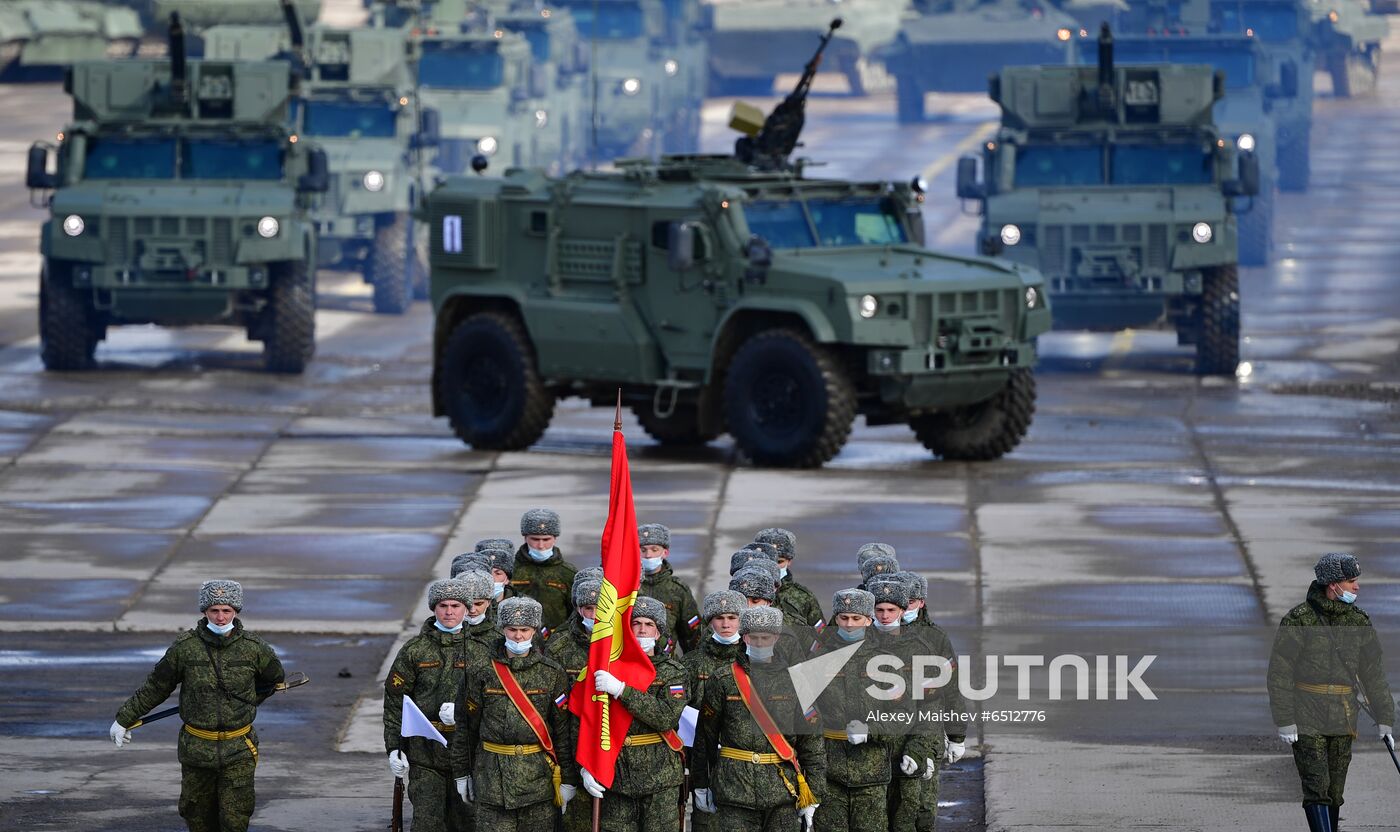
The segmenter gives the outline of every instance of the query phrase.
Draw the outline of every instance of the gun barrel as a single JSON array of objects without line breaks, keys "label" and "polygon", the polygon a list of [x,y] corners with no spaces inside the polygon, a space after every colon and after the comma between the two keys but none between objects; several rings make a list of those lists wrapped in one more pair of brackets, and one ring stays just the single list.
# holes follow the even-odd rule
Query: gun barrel
[{"label": "gun barrel", "polygon": [[169,51],[171,63],[171,89],[172,97],[179,103],[184,103],[187,96],[187,65],[183,27],[178,12],[172,12],[169,21]]},{"label": "gun barrel", "polygon": [[1114,82],[1114,44],[1109,24],[1105,22],[1101,27],[1098,43],[1098,78],[1100,86],[1112,86]]}]

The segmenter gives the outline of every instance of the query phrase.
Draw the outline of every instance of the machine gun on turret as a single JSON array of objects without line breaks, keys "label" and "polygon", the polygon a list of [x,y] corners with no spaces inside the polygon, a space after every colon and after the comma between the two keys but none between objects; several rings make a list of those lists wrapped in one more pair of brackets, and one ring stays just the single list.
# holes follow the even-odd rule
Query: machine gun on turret
[{"label": "machine gun on turret", "polygon": [[305,38],[306,29],[300,10],[292,0],[280,0],[284,19],[289,33],[289,48],[275,55],[274,59],[289,61],[291,66],[292,90],[294,95],[300,94],[300,84],[309,74]]},{"label": "machine gun on turret", "polygon": [[735,157],[744,163],[761,169],[778,170],[789,168],[788,158],[800,144],[799,139],[804,125],[806,99],[826,48],[836,31],[842,24],[842,18],[835,18],[821,39],[812,58],[808,61],[794,89],[759,125],[755,116],[760,112],[750,105],[736,104],[730,126],[746,135],[736,140]]}]

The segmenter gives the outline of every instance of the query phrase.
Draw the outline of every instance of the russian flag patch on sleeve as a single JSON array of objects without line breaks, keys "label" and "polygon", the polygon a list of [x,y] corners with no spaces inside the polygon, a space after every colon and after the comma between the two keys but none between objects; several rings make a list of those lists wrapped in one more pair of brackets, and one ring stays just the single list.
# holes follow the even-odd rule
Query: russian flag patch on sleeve
[{"label": "russian flag patch on sleeve", "polygon": [[814,629],[819,632],[823,630],[826,623],[824,619],[819,619],[814,626]]},{"label": "russian flag patch on sleeve", "polygon": [[568,692],[560,694],[554,701],[554,703],[557,707],[566,708],[569,696]]},{"label": "russian flag patch on sleeve", "polygon": [[689,627],[693,629],[698,627],[700,623],[700,617],[697,615],[691,617],[687,623]]},{"label": "russian flag patch on sleeve", "polygon": [[809,722],[810,722],[816,719],[818,715],[817,710],[813,704],[804,711],[804,719]]},{"label": "russian flag patch on sleeve", "polygon": [[672,697],[677,698],[681,698],[685,696],[685,686],[682,684],[669,685],[669,692]]}]

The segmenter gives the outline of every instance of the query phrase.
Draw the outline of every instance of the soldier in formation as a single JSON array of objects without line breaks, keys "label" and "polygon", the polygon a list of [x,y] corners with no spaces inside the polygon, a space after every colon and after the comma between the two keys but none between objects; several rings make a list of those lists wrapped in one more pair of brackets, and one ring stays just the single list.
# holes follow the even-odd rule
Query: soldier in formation
[{"label": "soldier in formation", "polygon": [[[703,703],[705,688],[710,677],[721,668],[731,665],[742,651],[740,628],[740,616],[748,605],[743,595],[732,590],[722,590],[707,595],[702,603],[702,612],[708,632],[696,650],[688,652],[680,659],[689,673],[690,705],[698,711]],[[692,832],[705,832],[709,829],[711,814],[696,810],[691,817]]]},{"label": "soldier in formation", "polygon": [[815,595],[803,585],[797,582],[791,572],[791,565],[797,554],[797,538],[793,532],[780,528],[768,528],[756,533],[755,542],[769,544],[776,548],[776,562],[780,571],[780,582],[776,597],[776,604],[784,613],[785,623],[789,626],[805,626],[820,630],[825,623],[820,605]]},{"label": "soldier in formation", "polygon": [[177,745],[182,785],[177,809],[191,832],[245,832],[255,806],[254,775],[258,758],[258,736],[253,726],[258,706],[284,681],[284,672],[277,655],[265,641],[245,629],[238,615],[244,604],[243,586],[232,580],[204,581],[198,595],[201,617],[192,628],[176,638],[141,686],[120,708],[108,733],[118,748],[131,741],[131,728],[180,687],[179,714],[184,724]]},{"label": "soldier in formation", "polygon": [[1317,561],[1305,601],[1291,609],[1281,620],[1273,646],[1268,673],[1268,688],[1273,719],[1281,739],[1291,746],[1302,789],[1302,804],[1311,832],[1333,832],[1338,826],[1354,736],[1358,736],[1359,695],[1364,693],[1381,739],[1393,748],[1394,701],[1385,675],[1380,641],[1367,613],[1356,605],[1361,569],[1355,556],[1329,552]]},{"label": "soldier in formation", "polygon": [[[602,587],[601,570],[590,568],[578,571],[574,580],[571,595],[574,613],[546,644],[545,651],[547,656],[564,668],[567,677],[572,683],[583,678],[588,662],[597,601]],[[569,804],[563,819],[565,832],[588,832],[591,828],[591,807],[581,800]],[[570,712],[571,730],[577,733],[579,726],[578,718]]]},{"label": "soldier in formation", "polygon": [[663,636],[670,639],[685,653],[695,649],[701,637],[701,621],[694,594],[686,584],[675,576],[668,561],[671,535],[668,527],[658,524],[645,524],[637,529],[641,549],[642,571],[639,594],[660,600],[665,606],[670,624]]},{"label": "soldier in formation", "polygon": [[524,541],[517,550],[511,584],[518,594],[532,598],[541,604],[543,611],[543,624],[539,636],[542,642],[567,619],[572,610],[570,597],[573,579],[578,569],[566,560],[556,542],[562,530],[559,515],[551,510],[537,507],[526,512],[521,516],[520,531]]}]

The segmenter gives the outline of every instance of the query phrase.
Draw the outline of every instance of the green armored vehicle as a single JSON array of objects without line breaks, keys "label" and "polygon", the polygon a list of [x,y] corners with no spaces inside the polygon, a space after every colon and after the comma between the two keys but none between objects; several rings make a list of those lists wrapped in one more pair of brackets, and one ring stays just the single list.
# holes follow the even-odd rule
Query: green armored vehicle
[{"label": "green armored vehicle", "polygon": [[[721,0],[712,4],[713,26],[709,36],[710,88],[711,94],[771,96],[776,78],[804,60],[812,45],[823,33],[831,5],[830,0]],[[845,25],[825,55],[825,69],[843,75],[853,96],[887,87],[890,81],[882,63],[873,56],[877,48],[894,40],[906,0],[847,0],[841,5]]]},{"label": "green armored vehicle", "polygon": [[1378,82],[1382,43],[1389,34],[1389,22],[1381,13],[1372,11],[1364,0],[1312,0],[1307,4],[1311,10],[1314,43],[1318,56],[1317,63],[1331,78],[1334,97],[1342,98],[1374,94]]},{"label": "green armored vehicle", "polygon": [[645,429],[663,445],[700,445],[727,431],[750,458],[762,466],[818,466],[840,451],[858,413],[870,424],[908,423],[925,446],[945,459],[992,460],[1015,448],[1029,427],[1034,407],[1034,339],[1051,325],[1042,280],[1033,268],[1005,261],[946,255],[922,247],[921,195],[914,185],[811,179],[787,159],[798,142],[808,74],[760,126],[748,108],[737,108],[735,124],[744,130],[734,156],[678,156],[617,162],[617,171],[551,178],[538,171],[511,170],[502,178],[451,178],[430,195],[432,297],[435,309],[433,403],[463,441],[477,448],[522,449],[538,441],[550,422],[556,399],[576,396],[611,405],[619,389]]},{"label": "green armored vehicle", "polygon": [[983,204],[980,249],[1040,268],[1049,288],[1056,328],[1109,331],[1127,328],[1163,327],[1177,331],[1180,343],[1197,347],[1197,370],[1204,374],[1234,373],[1239,357],[1239,294],[1236,221],[1231,199],[1254,194],[1259,178],[1258,161],[1213,124],[1212,108],[1225,93],[1224,78],[1207,65],[1115,65],[1113,43],[1105,24],[1096,67],[1009,67],[991,82],[990,95],[1003,109],[1001,128],[982,154],[985,182],[976,181],[976,158],[959,162],[958,196]]},{"label": "green armored vehicle", "polygon": [[18,77],[32,70],[43,71],[70,66],[78,62],[133,56],[144,32],[144,28],[136,11],[119,5],[83,0],[0,0],[0,78]]},{"label": "green armored vehicle", "polygon": [[42,225],[39,321],[42,360],[51,371],[91,367],[96,346],[111,325],[152,323],[167,326],[218,324],[245,328],[250,339],[262,341],[268,370],[300,373],[313,355],[315,306],[313,266],[316,238],[307,211],[313,195],[327,189],[326,156],[288,132],[293,69],[287,61],[235,62],[185,60],[179,22],[172,23],[171,59],[79,64],[71,69],[64,87],[73,99],[73,121],[65,127],[57,152],[57,173],[48,170],[53,146],[38,142],[29,150],[27,185],[43,192],[51,217]]}]

